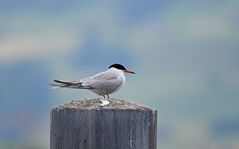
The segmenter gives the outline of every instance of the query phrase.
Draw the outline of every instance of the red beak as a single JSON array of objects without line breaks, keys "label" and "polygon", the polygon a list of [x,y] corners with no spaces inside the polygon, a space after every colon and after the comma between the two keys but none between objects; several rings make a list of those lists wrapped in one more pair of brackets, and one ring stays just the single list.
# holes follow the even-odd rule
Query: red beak
[{"label": "red beak", "polygon": [[128,70],[124,70],[125,73],[128,73],[135,74],[135,72]]}]

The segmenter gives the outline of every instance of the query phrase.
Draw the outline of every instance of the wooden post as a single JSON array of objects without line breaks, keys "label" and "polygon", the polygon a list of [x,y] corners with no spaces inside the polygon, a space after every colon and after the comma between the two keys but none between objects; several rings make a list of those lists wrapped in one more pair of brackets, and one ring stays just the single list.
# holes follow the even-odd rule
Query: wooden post
[{"label": "wooden post", "polygon": [[50,149],[156,149],[157,127],[157,111],[146,107],[137,105],[133,103],[127,102],[122,100],[110,99],[106,99],[110,102],[108,105],[102,106],[101,99],[87,99],[89,100],[77,101],[72,101],[71,103],[63,105],[59,105],[51,110],[50,142]]}]

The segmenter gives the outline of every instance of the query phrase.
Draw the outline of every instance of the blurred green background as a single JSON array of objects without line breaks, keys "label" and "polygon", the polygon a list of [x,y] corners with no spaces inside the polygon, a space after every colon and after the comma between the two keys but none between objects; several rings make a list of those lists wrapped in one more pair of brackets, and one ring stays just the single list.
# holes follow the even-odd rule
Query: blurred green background
[{"label": "blurred green background", "polygon": [[98,96],[88,91],[76,90],[52,90],[48,85],[53,79],[78,80],[108,68],[113,63],[120,63],[135,71],[136,75],[127,76],[126,86],[111,96],[146,105],[158,110],[158,149],[239,149],[239,34],[239,0],[202,0],[198,1],[190,0],[127,0],[113,1],[43,0],[0,0],[0,132],[0,149],[49,149],[49,112],[51,107],[78,99],[83,99]]}]

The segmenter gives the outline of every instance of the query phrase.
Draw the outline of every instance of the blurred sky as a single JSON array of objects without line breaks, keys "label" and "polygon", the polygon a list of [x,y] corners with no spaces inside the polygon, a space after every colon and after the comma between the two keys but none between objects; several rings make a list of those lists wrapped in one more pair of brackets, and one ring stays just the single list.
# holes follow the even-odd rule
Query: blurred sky
[{"label": "blurred sky", "polygon": [[0,149],[16,149],[49,148],[49,110],[54,106],[68,102],[74,99],[83,99],[97,96],[89,91],[73,90],[52,90],[48,85],[53,79],[76,80],[106,69],[111,63],[120,63],[135,71],[136,75],[127,76],[126,86],[111,96],[150,106],[158,110],[158,148],[176,149],[239,149],[239,142],[239,43],[239,0],[203,0],[199,1],[183,0],[126,0],[116,1],[40,0],[0,0],[0,134]]}]

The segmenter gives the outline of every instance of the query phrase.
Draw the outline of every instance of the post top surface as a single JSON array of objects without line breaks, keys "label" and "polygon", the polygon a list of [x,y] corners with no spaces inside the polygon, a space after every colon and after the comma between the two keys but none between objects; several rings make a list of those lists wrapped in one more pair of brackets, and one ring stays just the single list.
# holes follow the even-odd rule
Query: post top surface
[{"label": "post top surface", "polygon": [[[140,105],[130,102],[122,100],[110,98],[111,99],[94,98],[95,99],[90,98],[92,99],[76,100],[74,100],[69,103],[64,104],[60,105],[57,106],[53,108],[53,110],[57,110],[72,109],[80,109],[85,110],[90,109],[88,110],[95,109],[120,109],[137,110],[149,111],[153,110],[153,109],[146,107],[142,105]],[[103,103],[106,102],[107,104]]]}]

